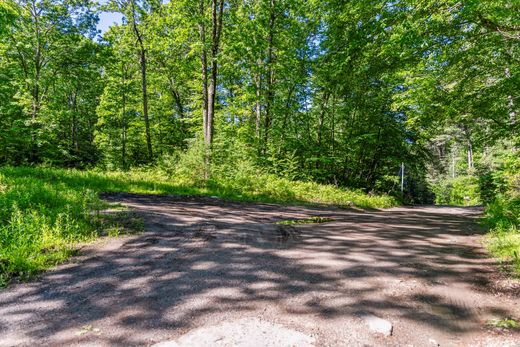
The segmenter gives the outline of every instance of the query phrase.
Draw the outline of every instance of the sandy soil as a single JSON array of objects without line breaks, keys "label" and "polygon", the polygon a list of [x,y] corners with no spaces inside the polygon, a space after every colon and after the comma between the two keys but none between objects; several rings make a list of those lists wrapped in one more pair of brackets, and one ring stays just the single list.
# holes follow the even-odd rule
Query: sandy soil
[{"label": "sandy soil", "polygon": [[[38,281],[12,285],[0,292],[0,346],[48,345],[145,346],[193,335],[202,328],[244,320],[301,333],[318,346],[520,346],[520,333],[489,328],[489,320],[520,316],[519,288],[505,284],[494,261],[487,256],[482,246],[482,232],[474,221],[481,211],[473,208],[433,207],[405,207],[379,211],[346,210],[329,207],[306,207],[231,203],[209,198],[183,198],[122,194],[105,196],[110,201],[124,203],[144,216],[146,232],[138,235],[107,239],[84,248],[81,256],[45,274]],[[368,329],[362,317],[368,314],[390,321],[393,326],[393,336],[385,337]],[[273,222],[288,219],[302,219],[310,216],[329,217],[334,221],[317,224],[280,225]]]}]

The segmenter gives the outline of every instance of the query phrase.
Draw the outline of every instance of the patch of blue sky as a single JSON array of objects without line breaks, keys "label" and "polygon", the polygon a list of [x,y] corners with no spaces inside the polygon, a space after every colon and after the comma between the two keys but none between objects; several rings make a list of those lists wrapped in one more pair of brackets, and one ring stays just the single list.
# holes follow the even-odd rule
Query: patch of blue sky
[{"label": "patch of blue sky", "polygon": [[[100,32],[102,36],[105,32],[107,32],[110,27],[117,24],[117,25],[121,24],[123,19],[123,15],[121,13],[104,11],[99,13],[99,21],[97,25],[97,28]],[[98,1],[99,5],[105,5],[109,1],[107,0],[100,0]]]},{"label": "patch of blue sky", "polygon": [[97,25],[97,29],[101,32],[101,35],[108,31],[109,28],[114,25],[120,25],[122,22],[123,17],[121,13],[111,12],[101,12],[99,15],[99,21]]}]

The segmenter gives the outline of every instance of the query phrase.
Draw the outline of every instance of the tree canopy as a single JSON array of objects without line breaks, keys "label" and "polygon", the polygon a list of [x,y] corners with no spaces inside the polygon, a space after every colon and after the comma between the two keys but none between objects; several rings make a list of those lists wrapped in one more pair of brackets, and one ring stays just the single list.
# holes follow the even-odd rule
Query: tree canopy
[{"label": "tree canopy", "polygon": [[[432,199],[425,183],[444,176],[472,175],[475,170],[492,167],[490,156],[506,152],[515,154],[519,144],[518,97],[520,82],[520,4],[510,0],[377,1],[229,0],[112,0],[101,5],[89,0],[5,0],[0,3],[0,164],[47,164],[71,167],[98,166],[115,169],[158,163],[187,150],[201,141],[207,166],[228,152],[245,159],[269,172],[299,180],[308,180],[388,193],[399,192],[398,180],[402,162],[407,170],[406,191],[416,201]],[[120,12],[124,20],[101,35],[96,26],[100,11]]]}]

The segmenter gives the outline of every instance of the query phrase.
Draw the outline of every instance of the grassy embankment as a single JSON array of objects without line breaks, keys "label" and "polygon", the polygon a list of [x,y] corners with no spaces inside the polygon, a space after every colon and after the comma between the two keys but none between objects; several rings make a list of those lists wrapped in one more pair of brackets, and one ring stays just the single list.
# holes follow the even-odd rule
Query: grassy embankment
[{"label": "grassy embankment", "polygon": [[126,222],[97,213],[108,206],[97,197],[100,192],[122,192],[181,195],[210,195],[232,200],[286,203],[318,203],[348,206],[352,205],[363,208],[378,208],[391,207],[397,203],[393,198],[386,196],[369,196],[361,192],[350,191],[308,182],[293,182],[270,175],[263,174],[247,177],[222,178],[194,185],[187,180],[156,171],[105,172],[23,167],[2,167],[0,171],[0,286],[5,284],[12,278],[26,279],[43,270],[64,261],[73,254],[78,243],[90,241],[101,235],[117,234],[119,229],[124,229]]},{"label": "grassy embankment", "polygon": [[490,231],[487,236],[487,245],[489,250],[505,267],[513,276],[520,278],[520,198],[513,201],[503,200],[499,200],[487,206],[486,210],[485,223],[490,226]]},{"label": "grassy embankment", "polygon": [[520,279],[520,156],[514,153],[505,162],[502,168],[493,175],[494,189],[493,199],[486,207],[486,211],[484,222],[491,228],[487,238],[489,251],[502,262],[507,270],[514,276]]}]

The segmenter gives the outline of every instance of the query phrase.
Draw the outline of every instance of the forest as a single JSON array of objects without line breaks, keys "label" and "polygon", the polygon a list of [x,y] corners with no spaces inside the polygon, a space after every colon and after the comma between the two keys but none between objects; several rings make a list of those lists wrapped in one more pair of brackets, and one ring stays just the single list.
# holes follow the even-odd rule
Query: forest
[{"label": "forest", "polygon": [[[23,278],[61,261],[73,253],[70,244],[93,237],[101,226],[91,213],[102,205],[97,193],[111,191],[219,196],[233,200],[311,203],[315,202],[358,207],[391,207],[399,204],[484,205],[489,250],[520,273],[520,127],[519,114],[520,68],[520,3],[512,0],[395,0],[329,1],[309,0],[111,0],[100,3],[90,0],[0,0],[0,285],[14,276]],[[100,13],[119,13],[123,20],[103,33],[97,29]]]}]

